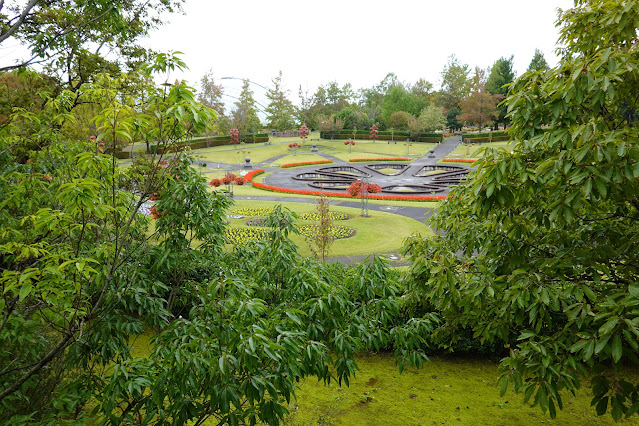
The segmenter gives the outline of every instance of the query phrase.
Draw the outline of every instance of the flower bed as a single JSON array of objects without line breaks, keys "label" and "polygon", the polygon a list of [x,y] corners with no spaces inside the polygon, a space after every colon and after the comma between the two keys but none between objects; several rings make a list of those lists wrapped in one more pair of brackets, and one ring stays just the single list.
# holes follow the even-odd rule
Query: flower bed
[{"label": "flower bed", "polygon": [[248,243],[262,240],[267,238],[269,230],[265,228],[250,227],[252,228],[230,228],[225,231],[225,239],[228,244],[244,244]]},{"label": "flower bed", "polygon": [[264,207],[260,207],[256,208],[245,208],[233,209],[232,214],[248,216],[261,216],[268,215],[272,210],[272,208]]},{"label": "flower bed", "polygon": [[258,169],[250,172],[245,175],[244,178],[246,182],[252,182],[252,179],[257,176],[266,172],[262,169]]},{"label": "flower bed", "polygon": [[[342,198],[359,198],[359,196],[354,197],[347,193],[311,191],[307,190],[295,190],[286,188],[282,188],[263,184],[261,183],[253,183],[253,187],[269,191],[283,193],[305,195],[319,196],[321,194],[329,197]],[[443,195],[419,196],[403,196],[391,195],[369,194],[368,198],[378,200],[403,201],[440,201],[445,199],[448,197]]]},{"label": "flower bed", "polygon": [[477,161],[476,159],[456,158],[446,158],[442,159],[442,162],[459,163],[473,163]]},{"label": "flower bed", "polygon": [[[330,229],[329,233],[332,238],[337,239],[342,239],[349,238],[355,235],[356,231],[352,228],[347,227],[343,226],[337,226],[333,225]],[[310,238],[316,237],[318,225],[302,225],[298,227],[298,229],[301,235]]]},{"label": "flower bed", "polygon": [[[319,214],[315,212],[306,212],[308,213],[303,213],[298,215],[298,218],[302,220],[308,220],[319,221],[320,219]],[[345,220],[349,218],[348,214],[336,212],[329,212],[330,218],[332,220]]]},{"label": "flower bed", "polygon": [[400,157],[392,157],[388,158],[360,158],[350,159],[347,161],[352,162],[361,162],[382,161],[412,161],[412,158]]},{"label": "flower bed", "polygon": [[287,168],[305,166],[312,165],[325,164],[329,164],[334,162],[330,160],[319,160],[317,161],[302,162],[292,163],[286,163],[281,165],[280,167],[283,168]]}]

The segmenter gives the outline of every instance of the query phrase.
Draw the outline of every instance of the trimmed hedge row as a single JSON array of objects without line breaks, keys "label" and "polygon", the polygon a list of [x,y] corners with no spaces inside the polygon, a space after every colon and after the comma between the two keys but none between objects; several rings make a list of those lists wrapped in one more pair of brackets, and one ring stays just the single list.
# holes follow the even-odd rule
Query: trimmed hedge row
[{"label": "trimmed hedge row", "polygon": [[493,132],[475,133],[462,134],[462,140],[469,139],[486,138],[490,138],[492,135],[492,137],[494,141],[496,137],[509,136],[508,132],[506,131],[497,131]]},{"label": "trimmed hedge row", "polygon": [[[379,132],[377,140],[389,140],[402,141],[410,136],[406,132],[396,132],[392,135],[388,132]],[[440,134],[424,134],[419,138],[419,142],[439,142],[443,140],[443,136]],[[340,133],[334,135],[332,139],[353,139],[353,133]],[[359,140],[370,140],[369,134],[356,134],[354,139]],[[331,139],[330,134],[325,133],[321,133],[320,136],[323,139]]]},{"label": "trimmed hedge row", "polygon": [[504,135],[506,136],[495,136],[491,137],[471,138],[465,138],[464,141],[468,141],[471,143],[488,143],[493,142],[508,141],[511,139],[510,136]]},{"label": "trimmed hedge row", "polygon": [[[215,136],[202,139],[197,139],[166,147],[158,147],[154,145],[150,149],[152,153],[162,154],[166,151],[173,152],[181,150],[188,146],[192,149],[199,149],[220,146],[227,145],[231,145],[230,136],[225,135],[223,136]],[[268,142],[270,137],[265,133],[255,134],[255,138],[254,139],[253,134],[248,134],[239,139],[240,141],[246,143],[253,143],[255,139],[255,143]]]}]

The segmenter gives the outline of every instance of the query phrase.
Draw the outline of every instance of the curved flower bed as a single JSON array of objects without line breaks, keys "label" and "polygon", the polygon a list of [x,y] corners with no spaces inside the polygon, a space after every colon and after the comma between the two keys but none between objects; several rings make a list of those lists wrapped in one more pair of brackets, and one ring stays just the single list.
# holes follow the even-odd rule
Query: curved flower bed
[{"label": "curved flower bed", "polygon": [[360,158],[350,159],[347,161],[352,162],[361,162],[382,161],[412,161],[412,158],[400,157],[392,157],[388,158]]},{"label": "curved flower bed", "polygon": [[264,207],[260,207],[256,208],[241,208],[232,210],[232,214],[248,216],[263,216],[269,214],[272,210],[272,208]]},{"label": "curved flower bed", "polygon": [[266,172],[262,169],[258,169],[250,172],[245,175],[244,178],[246,181],[247,182],[252,182],[252,179],[257,176]]},{"label": "curved flower bed", "polygon": [[[306,212],[308,213],[303,213],[298,215],[298,219],[307,220],[319,221],[320,219],[319,214],[315,212]],[[330,219],[333,220],[343,220],[350,219],[348,215],[344,213],[334,212],[329,212]]]},{"label": "curved flower bed", "polygon": [[[355,229],[343,226],[337,226],[333,225],[329,230],[330,236],[336,239],[342,239],[349,238],[355,235],[356,232]],[[306,237],[311,238],[316,237],[318,225],[302,225],[298,227],[300,234]]]},{"label": "curved flower bed", "polygon": [[[253,187],[269,191],[282,193],[317,196],[322,194],[328,197],[343,198],[359,198],[359,196],[352,196],[346,193],[313,191],[305,190],[296,190],[277,187],[255,182],[253,183]],[[449,197],[442,195],[418,196],[401,196],[391,195],[369,194],[368,198],[378,200],[405,201],[440,201]]]},{"label": "curved flower bed", "polygon": [[446,158],[442,159],[442,162],[459,163],[473,163],[477,161],[476,159],[455,158],[454,158]]},{"label": "curved flower bed", "polygon": [[329,164],[334,162],[330,160],[319,160],[317,161],[302,162],[292,163],[286,163],[281,165],[280,167],[283,168],[287,168],[312,165],[325,164]]}]

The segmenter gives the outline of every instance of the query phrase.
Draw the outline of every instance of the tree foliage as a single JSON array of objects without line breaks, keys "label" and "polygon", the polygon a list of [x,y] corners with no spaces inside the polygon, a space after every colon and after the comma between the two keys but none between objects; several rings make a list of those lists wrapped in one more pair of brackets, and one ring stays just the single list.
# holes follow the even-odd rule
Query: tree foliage
[{"label": "tree foliage", "polygon": [[295,113],[295,109],[291,101],[287,98],[287,94],[282,85],[282,71],[272,80],[272,88],[269,88],[266,95],[269,100],[269,103],[266,109],[268,124],[271,128],[276,129],[281,131],[293,129],[296,125],[294,118]]},{"label": "tree foliage", "polygon": [[439,98],[439,103],[447,110],[458,107],[462,99],[466,97],[470,92],[472,88],[472,81],[469,77],[470,69],[467,64],[462,64],[454,55],[450,55],[447,63],[441,73],[442,81],[441,86],[441,90]]},{"label": "tree foliage", "polygon": [[[563,406],[562,391],[574,392],[585,377],[592,382],[593,405],[599,415],[609,411],[615,419],[636,414],[639,408],[639,385],[631,382],[621,370],[624,363],[636,365],[639,346],[639,209],[639,155],[636,95],[639,91],[639,58],[636,45],[639,4],[626,2],[577,0],[576,8],[560,13],[562,56],[558,65],[545,73],[527,73],[515,81],[506,100],[512,122],[511,134],[517,145],[507,152],[489,149],[467,184],[456,188],[431,223],[446,233],[431,240],[413,238],[405,247],[413,262],[410,286],[414,304],[433,306],[443,314],[442,327],[434,334],[443,342],[450,342],[460,330],[469,330],[483,342],[499,342],[510,347],[510,355],[501,362],[503,393],[511,386],[524,394],[524,399],[554,416]],[[611,365],[615,371],[604,373],[604,365]]]},{"label": "tree foliage", "polygon": [[549,66],[544,57],[543,53],[539,49],[535,49],[535,53],[528,67],[527,71],[545,71],[549,69]]},{"label": "tree foliage", "polygon": [[250,83],[248,80],[244,80],[239,98],[234,104],[235,108],[231,113],[232,119],[232,123],[235,128],[239,129],[241,134],[254,133],[257,129],[261,128],[261,123],[257,114],[256,103],[253,96],[253,93],[250,89]]},{"label": "tree foliage", "polygon": [[423,125],[425,131],[430,132],[441,130],[445,128],[447,123],[446,118],[441,108],[433,103],[422,110],[418,118],[418,119]]},{"label": "tree foliage", "polygon": [[200,79],[200,90],[197,97],[197,100],[204,105],[215,110],[219,117],[224,116],[225,111],[224,106],[224,102],[222,99],[224,89],[222,85],[216,83],[212,70],[210,70]]},{"label": "tree foliage", "polygon": [[[511,55],[509,58],[502,57],[495,62],[491,68],[490,73],[486,82],[485,87],[488,92],[493,95],[500,95],[502,99],[508,94],[509,86],[514,80],[515,74],[513,67],[514,56]],[[507,108],[505,104],[498,106],[498,113],[495,118],[497,123],[501,123],[505,124],[509,122],[509,118],[507,118]]]}]

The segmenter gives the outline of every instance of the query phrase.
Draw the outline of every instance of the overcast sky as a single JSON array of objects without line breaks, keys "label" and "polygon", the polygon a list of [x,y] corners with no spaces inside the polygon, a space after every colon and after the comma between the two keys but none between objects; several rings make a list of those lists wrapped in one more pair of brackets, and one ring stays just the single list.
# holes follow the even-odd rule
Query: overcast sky
[{"label": "overcast sky", "polygon": [[[288,0],[228,0],[224,1],[186,0],[183,15],[167,15],[167,23],[142,43],[159,51],[180,50],[190,70],[179,77],[187,79],[195,88],[204,73],[211,68],[217,80],[222,77],[246,78],[264,86],[270,86],[272,79],[281,69],[285,86],[290,90],[289,98],[297,104],[299,85],[313,93],[318,86],[334,80],[340,84],[351,83],[355,89],[372,86],[382,80],[387,73],[394,72],[401,81],[412,83],[423,77],[438,89],[441,82],[440,74],[451,53],[471,67],[489,67],[499,58],[514,55],[515,69],[519,75],[527,69],[536,48],[541,49],[550,65],[556,64],[555,50],[558,33],[555,23],[558,8],[572,8],[572,0],[542,0],[532,1],[510,0],[401,0],[387,1],[324,0],[320,1]],[[239,94],[241,81],[223,80],[226,93],[235,97]],[[265,101],[258,86],[252,85],[257,99]]]}]

